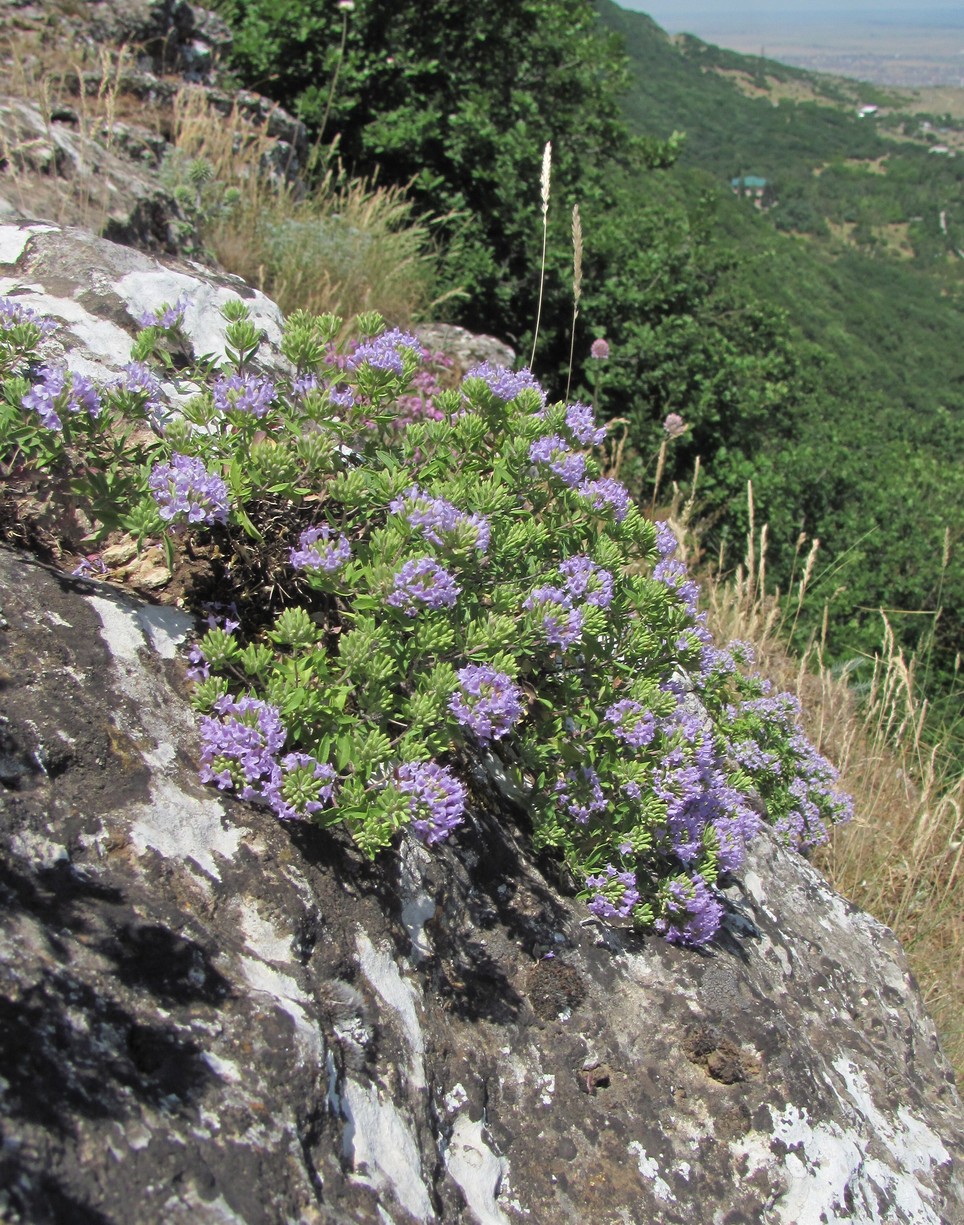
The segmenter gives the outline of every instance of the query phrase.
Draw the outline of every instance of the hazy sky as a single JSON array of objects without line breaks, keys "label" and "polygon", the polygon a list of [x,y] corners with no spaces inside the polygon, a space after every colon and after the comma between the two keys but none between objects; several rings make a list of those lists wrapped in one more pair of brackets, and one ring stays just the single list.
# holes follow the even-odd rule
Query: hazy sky
[{"label": "hazy sky", "polygon": [[672,33],[684,30],[699,34],[701,28],[714,29],[745,27],[749,21],[768,26],[783,24],[814,25],[825,21],[833,24],[880,23],[933,24],[938,23],[950,26],[964,26],[964,0],[918,0],[917,4],[904,0],[769,0],[615,0],[624,9],[646,12],[665,29]]}]

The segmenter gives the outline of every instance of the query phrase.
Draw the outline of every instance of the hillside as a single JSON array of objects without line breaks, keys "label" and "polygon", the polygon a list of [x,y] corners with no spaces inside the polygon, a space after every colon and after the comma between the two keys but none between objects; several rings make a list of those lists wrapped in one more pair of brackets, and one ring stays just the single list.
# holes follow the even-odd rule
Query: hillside
[{"label": "hillside", "polygon": [[[650,19],[603,0],[596,6],[605,25],[623,38],[632,82],[624,104],[628,122],[644,137],[684,129],[687,139],[673,175],[683,195],[712,209],[715,236],[731,248],[740,275],[764,303],[784,314],[809,387],[806,433],[781,468],[757,483],[764,511],[777,531],[793,538],[800,529],[822,540],[823,576],[815,594],[830,601],[830,649],[842,659],[872,650],[880,606],[889,609],[906,646],[927,646],[942,595],[945,609],[935,628],[945,682],[953,686],[954,661],[962,645],[960,620],[961,564],[953,549],[962,536],[960,451],[964,432],[964,388],[960,355],[964,351],[963,158],[955,155],[964,129],[960,116],[927,114],[933,91],[900,94],[715,48],[687,35],[671,39]],[[762,200],[736,199],[729,180],[743,174],[767,180]],[[947,530],[951,547],[949,570],[941,570]],[[964,102],[943,90],[941,103]],[[858,116],[858,109],[876,105],[875,115]]]}]

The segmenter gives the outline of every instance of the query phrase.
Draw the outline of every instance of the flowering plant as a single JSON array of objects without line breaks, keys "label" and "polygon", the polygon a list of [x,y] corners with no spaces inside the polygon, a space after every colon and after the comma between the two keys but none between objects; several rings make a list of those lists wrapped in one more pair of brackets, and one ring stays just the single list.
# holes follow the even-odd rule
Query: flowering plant
[{"label": "flowering plant", "polygon": [[[190,372],[200,391],[177,414],[161,409],[155,378],[136,365],[116,385],[98,389],[39,360],[45,324],[0,301],[0,370],[5,376],[0,463],[69,466],[82,430],[88,502],[94,520],[104,487],[115,495],[98,531],[120,523],[138,539],[163,538],[173,566],[188,549],[210,557],[235,606],[211,616],[191,655],[195,705],[201,714],[202,778],[223,790],[269,805],[280,818],[344,826],[366,854],[378,853],[405,825],[430,846],[452,835],[472,801],[470,761],[486,745],[529,797],[533,843],[562,860],[598,918],[653,927],[671,940],[698,945],[714,937],[724,910],[716,890],[720,874],[740,868],[748,841],[761,830],[761,797],[772,823],[789,844],[803,849],[824,839],[826,823],[848,815],[830,767],[797,731],[793,706],[750,675],[747,649],[715,647],[670,529],[645,518],[624,486],[601,471],[598,452],[606,431],[586,404],[550,404],[532,374],[480,365],[453,388],[432,390],[429,411],[409,411],[422,357],[417,339],[363,315],[358,342],[336,349],[341,320],[296,314],[287,321],[282,348],[294,371],[289,379],[268,379],[255,367],[260,340],[241,302],[226,307],[230,361],[224,368]],[[150,358],[169,314],[160,311],[135,341],[135,364]]]}]

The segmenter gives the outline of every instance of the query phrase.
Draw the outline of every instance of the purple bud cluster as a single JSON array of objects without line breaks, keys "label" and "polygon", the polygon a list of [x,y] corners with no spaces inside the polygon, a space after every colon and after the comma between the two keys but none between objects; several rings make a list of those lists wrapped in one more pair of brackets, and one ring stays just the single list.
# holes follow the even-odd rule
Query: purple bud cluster
[{"label": "purple bud cluster", "polygon": [[449,769],[432,762],[422,763],[405,763],[395,769],[395,784],[399,792],[409,797],[409,816],[414,833],[428,845],[444,840],[463,819],[466,799],[466,789]]},{"label": "purple bud cluster", "polygon": [[[442,389],[433,369],[420,369],[412,380],[410,392],[399,397],[397,405],[399,415],[396,421],[396,426],[403,427],[418,421],[444,421],[444,414],[435,404],[434,398]],[[422,359],[435,367],[444,368],[451,368],[453,360],[442,353],[434,353],[422,348]]]},{"label": "purple bud cluster", "polygon": [[218,376],[212,387],[213,401],[216,408],[222,412],[236,411],[248,414],[259,419],[265,416],[275,398],[275,385],[270,379],[252,374],[236,374],[226,378],[222,375]]},{"label": "purple bud cluster", "polygon": [[631,495],[622,483],[612,478],[598,478],[600,479],[583,481],[577,488],[578,495],[587,499],[595,510],[611,511],[616,522],[623,522],[632,503]]},{"label": "purple bud cluster", "polygon": [[596,564],[586,555],[577,555],[561,563],[559,569],[564,579],[564,590],[571,603],[579,601],[605,609],[609,607],[613,598],[613,577],[612,573]]},{"label": "purple bud cluster", "polygon": [[579,484],[585,474],[586,460],[584,455],[572,451],[570,446],[559,434],[550,434],[537,439],[529,446],[529,457],[533,464],[546,466],[568,486],[573,487]]},{"label": "purple bud cluster", "polygon": [[480,741],[485,742],[503,737],[523,715],[522,690],[505,673],[499,672],[488,665],[470,665],[458,670],[459,689],[450,698],[449,707],[459,722],[473,732]]},{"label": "purple bud cluster", "polygon": [[424,609],[437,610],[454,606],[458,597],[460,589],[448,571],[429,557],[408,560],[394,576],[393,589],[387,600],[388,604],[399,609],[412,617]]},{"label": "purple bud cluster", "polygon": [[325,524],[320,526],[306,529],[299,535],[299,548],[290,550],[289,560],[292,568],[306,570],[319,570],[329,574],[335,573],[350,559],[351,551],[348,539],[341,533],[336,541],[331,539],[331,528]]},{"label": "purple bud cluster", "polygon": [[698,618],[698,607],[699,587],[689,576],[685,563],[674,558],[678,545],[676,538],[669,526],[663,522],[658,522],[656,526],[657,536],[657,547],[661,559],[654,568],[652,577],[675,593],[691,616]]},{"label": "purple bud cluster", "polygon": [[157,463],[153,468],[149,480],[149,488],[158,506],[161,518],[170,522],[182,516],[189,523],[227,523],[229,507],[227,486],[221,478],[208,472],[200,459],[174,452],[170,464]]},{"label": "purple bud cluster", "polygon": [[694,875],[688,882],[674,881],[669,885],[666,914],[655,923],[656,928],[668,942],[691,946],[697,946],[707,943],[716,934],[723,916],[723,907],[700,876]]},{"label": "purple bud cluster", "polygon": [[390,508],[392,512],[404,514],[410,525],[420,530],[428,541],[440,547],[451,544],[453,534],[461,528],[467,525],[475,529],[475,548],[484,555],[489,547],[490,529],[487,519],[481,515],[464,513],[443,498],[431,496],[413,485],[404,496],[391,501]]},{"label": "purple bud cluster", "polygon": [[528,368],[515,372],[486,361],[466,372],[465,379],[480,379],[485,382],[493,396],[509,403],[525,390],[534,390],[538,395],[543,406],[546,402],[546,394]]},{"label": "purple bud cluster", "polygon": [[347,365],[349,369],[356,370],[366,364],[374,369],[384,371],[400,376],[404,373],[404,359],[399,349],[406,348],[414,350],[420,354],[423,348],[417,337],[396,328],[386,332],[358,346],[348,360]]},{"label": "purple bud cluster", "polygon": [[627,919],[640,900],[640,895],[636,885],[635,873],[631,871],[619,871],[610,862],[602,874],[587,877],[585,882],[588,887],[596,891],[594,896],[588,905],[588,909],[600,918],[606,920]]},{"label": "purple bud cluster", "polygon": [[5,297],[0,297],[0,329],[7,331],[20,324],[29,323],[37,327],[44,337],[49,336],[59,328],[56,321],[41,315],[37,311],[13,298]]},{"label": "purple bud cluster", "polygon": [[24,408],[37,412],[45,428],[55,431],[63,430],[62,413],[77,414],[84,410],[93,420],[99,416],[101,409],[101,399],[92,382],[84,376],[67,371],[64,367],[43,366],[38,373],[40,380],[22,398],[21,403]]}]

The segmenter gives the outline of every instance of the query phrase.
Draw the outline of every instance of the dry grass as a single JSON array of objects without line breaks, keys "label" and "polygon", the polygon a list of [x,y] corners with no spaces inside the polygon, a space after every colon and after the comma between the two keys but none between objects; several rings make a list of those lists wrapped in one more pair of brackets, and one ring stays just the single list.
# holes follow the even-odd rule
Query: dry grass
[{"label": "dry grass", "polygon": [[[904,658],[882,613],[882,647],[873,662],[871,685],[859,698],[849,681],[853,668],[828,668],[820,641],[813,642],[802,658],[790,656],[785,645],[803,603],[818,544],[799,540],[800,576],[788,602],[766,592],[766,527],[757,534],[752,525],[743,562],[728,578],[721,578],[719,565],[710,568],[702,582],[712,631],[719,641],[742,639],[754,644],[760,671],[783,689],[796,693],[802,702],[805,729],[815,744],[840,770],[842,786],[855,798],[856,817],[851,824],[837,828],[818,862],[842,894],[894,930],[901,941],[959,1079],[964,1077],[964,835],[964,776],[945,744],[928,740],[927,704],[919,699],[914,662]],[[689,527],[694,499],[683,507],[678,493],[669,514],[682,540],[697,552]]]},{"label": "dry grass", "polygon": [[428,224],[416,219],[404,189],[344,175],[330,157],[316,186],[308,193],[300,177],[287,175],[287,167],[277,165],[277,146],[235,107],[228,117],[213,116],[202,90],[185,88],[175,103],[174,146],[189,158],[201,158],[212,166],[216,181],[239,192],[239,201],[227,217],[218,219],[203,236],[222,265],[270,294],[287,314],[299,308],[315,313],[331,312],[346,318],[375,308],[394,324],[407,324],[434,305],[435,257]]}]

